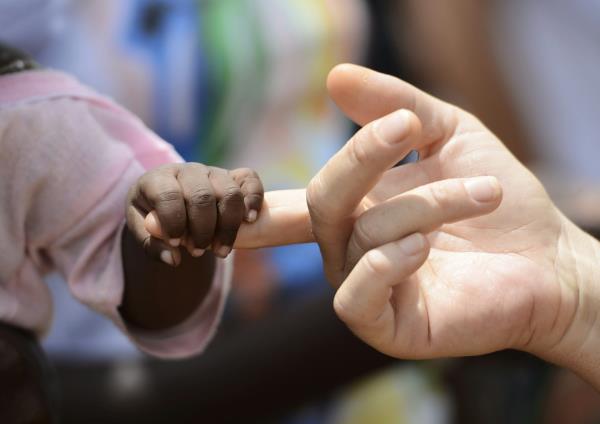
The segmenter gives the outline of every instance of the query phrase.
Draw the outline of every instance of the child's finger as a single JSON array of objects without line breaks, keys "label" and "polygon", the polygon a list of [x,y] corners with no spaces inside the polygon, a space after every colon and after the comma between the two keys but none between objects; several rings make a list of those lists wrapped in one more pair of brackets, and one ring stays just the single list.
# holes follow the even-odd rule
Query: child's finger
[{"label": "child's finger", "polygon": [[[155,210],[146,215],[144,222],[144,226],[146,230],[152,237],[157,239],[164,240],[164,236],[159,222]],[[183,237],[181,242],[181,246],[186,248],[191,256],[198,257],[202,256],[205,250],[196,248],[194,242],[189,235],[185,234]]]},{"label": "child's finger", "polygon": [[184,235],[182,242],[182,246],[185,247],[189,254],[194,257],[199,257],[203,255],[204,255],[206,249],[197,248],[192,238],[188,235],[186,235],[185,237]]},{"label": "child's finger", "polygon": [[264,189],[259,176],[254,170],[247,168],[241,168],[230,171],[230,174],[238,184],[240,187],[244,197],[245,213],[245,218],[247,222],[255,222],[262,206],[264,194]]},{"label": "child's finger", "polygon": [[150,227],[154,230],[158,229],[160,234],[160,227],[155,219],[156,215],[153,211],[154,219],[146,220],[142,213],[135,206],[131,205],[127,209],[127,226],[129,230],[135,238],[143,247],[147,255],[151,258],[162,261],[171,266],[176,266],[180,263],[181,259],[179,250],[169,245],[159,238],[155,237],[147,230],[146,221],[152,221]]},{"label": "child's finger", "polygon": [[170,244],[175,247],[180,244],[180,238],[184,235],[186,226],[187,216],[183,194],[179,183],[176,178],[179,168],[174,166],[166,166],[158,169],[143,176],[140,180],[140,191],[149,205],[151,210],[155,210],[158,216],[163,232],[169,240]]},{"label": "child's finger", "polygon": [[213,252],[220,257],[226,257],[231,251],[237,235],[238,230],[244,218],[245,210],[242,193],[240,188],[227,171],[217,168],[211,168],[210,179],[214,190],[218,200],[217,207],[217,223],[213,241]]},{"label": "child's finger", "polygon": [[217,205],[216,194],[212,186],[212,182],[209,178],[209,169],[205,166],[201,164],[193,164],[189,163],[179,171],[178,180],[182,190],[186,206],[187,218],[187,235],[193,242],[194,247],[190,253],[194,256],[201,256],[204,250],[209,247],[212,242],[217,222]]},{"label": "child's finger", "polygon": [[165,236],[163,232],[157,215],[155,211],[152,211],[146,215],[144,222],[144,226],[146,230],[152,237],[160,239],[165,241]]}]

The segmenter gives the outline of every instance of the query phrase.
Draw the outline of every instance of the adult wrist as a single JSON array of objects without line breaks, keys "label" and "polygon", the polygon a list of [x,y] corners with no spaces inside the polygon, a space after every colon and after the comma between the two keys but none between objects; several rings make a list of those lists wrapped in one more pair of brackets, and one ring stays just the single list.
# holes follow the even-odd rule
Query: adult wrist
[{"label": "adult wrist", "polygon": [[[563,227],[559,241],[556,264],[556,270],[562,293],[566,299],[561,300],[556,322],[563,325],[552,325],[553,334],[546,339],[553,342],[540,345],[532,352],[549,361],[572,370],[600,390],[600,243],[563,216]],[[565,301],[574,303],[574,308],[564,307]]]}]

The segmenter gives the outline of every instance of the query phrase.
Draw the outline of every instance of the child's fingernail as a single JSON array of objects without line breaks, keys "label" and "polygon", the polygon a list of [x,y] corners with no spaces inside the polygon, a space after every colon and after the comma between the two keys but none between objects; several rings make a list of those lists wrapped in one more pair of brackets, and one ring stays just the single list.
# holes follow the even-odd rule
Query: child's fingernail
[{"label": "child's fingernail", "polygon": [[381,139],[389,144],[395,144],[404,140],[408,133],[410,128],[409,123],[409,116],[407,112],[403,110],[400,110],[376,122],[375,126],[375,130]]},{"label": "child's fingernail", "polygon": [[192,254],[192,256],[198,258],[196,257],[201,257],[205,252],[205,250],[203,249],[193,249]]},{"label": "child's fingernail", "polygon": [[167,250],[163,250],[160,255],[161,260],[167,264],[171,266],[174,266],[175,264],[174,258],[172,252],[171,252]]},{"label": "child's fingernail", "polygon": [[231,247],[227,246],[220,246],[215,253],[218,257],[225,258],[228,256],[231,251]]},{"label": "child's fingernail", "polygon": [[173,247],[178,247],[181,243],[181,239],[177,238],[174,238],[169,240],[169,244]]},{"label": "child's fingernail", "polygon": [[247,217],[247,221],[253,223],[251,222],[255,222],[257,218],[257,211],[255,210],[250,210],[248,213]]}]

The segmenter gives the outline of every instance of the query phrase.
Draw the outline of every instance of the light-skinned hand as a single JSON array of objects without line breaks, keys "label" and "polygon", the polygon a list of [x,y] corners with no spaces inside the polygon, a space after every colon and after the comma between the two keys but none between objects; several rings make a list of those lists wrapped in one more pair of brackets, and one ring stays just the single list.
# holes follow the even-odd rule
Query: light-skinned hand
[{"label": "light-skinned hand", "polygon": [[[308,185],[307,196],[314,234],[322,252],[327,276],[338,290],[333,304],[337,313],[360,338],[386,354],[402,358],[426,358],[482,354],[506,348],[522,349],[575,370],[600,388],[600,312],[598,243],[567,220],[554,205],[539,182],[478,119],[463,110],[439,100],[398,79],[357,66],[341,64],[331,72],[328,82],[330,94],[343,111],[363,127]],[[391,168],[411,149],[419,150],[419,162]]]}]

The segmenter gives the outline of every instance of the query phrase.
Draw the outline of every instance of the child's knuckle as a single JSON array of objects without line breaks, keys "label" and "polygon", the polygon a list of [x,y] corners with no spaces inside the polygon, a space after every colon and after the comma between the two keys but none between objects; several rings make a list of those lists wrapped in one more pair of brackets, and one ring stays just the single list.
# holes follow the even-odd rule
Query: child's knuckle
[{"label": "child's knuckle", "polygon": [[189,202],[192,206],[200,208],[211,206],[215,203],[215,197],[213,193],[207,189],[198,189],[190,194],[189,198]]},{"label": "child's knuckle", "polygon": [[232,202],[241,201],[243,198],[241,190],[239,187],[228,187],[224,192],[223,196],[223,200],[227,202]]},{"label": "child's knuckle", "polygon": [[156,203],[170,203],[182,201],[183,197],[181,192],[177,190],[166,190],[160,192],[156,194],[155,199],[156,199]]}]

